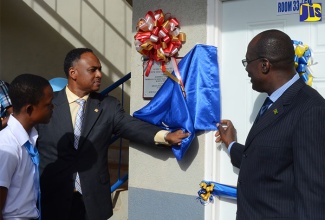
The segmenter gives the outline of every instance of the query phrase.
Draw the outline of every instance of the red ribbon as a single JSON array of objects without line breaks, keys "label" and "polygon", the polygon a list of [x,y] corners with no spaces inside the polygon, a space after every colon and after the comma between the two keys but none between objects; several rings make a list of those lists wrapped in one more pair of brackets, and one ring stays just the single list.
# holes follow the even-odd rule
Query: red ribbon
[{"label": "red ribbon", "polygon": [[171,57],[176,57],[182,45],[186,41],[186,37],[185,33],[180,32],[179,21],[175,18],[171,17],[169,13],[168,19],[161,9],[154,11],[148,11],[144,18],[140,19],[137,25],[137,32],[135,36],[134,35],[136,49],[139,53],[149,58],[149,59],[145,75],[149,76],[153,61],[162,62],[168,62]]}]

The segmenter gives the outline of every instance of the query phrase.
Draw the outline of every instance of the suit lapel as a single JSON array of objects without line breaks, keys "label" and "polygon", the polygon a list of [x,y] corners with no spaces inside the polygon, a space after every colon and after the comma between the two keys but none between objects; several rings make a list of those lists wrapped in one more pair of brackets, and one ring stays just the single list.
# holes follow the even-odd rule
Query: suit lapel
[{"label": "suit lapel", "polygon": [[282,116],[285,112],[286,111],[284,106],[291,103],[284,103],[279,100],[277,100],[266,112],[258,121],[257,123],[254,123],[249,133],[245,144],[246,148],[247,148],[256,135],[257,135],[262,131],[268,127],[270,126]]},{"label": "suit lapel", "polygon": [[257,123],[254,123],[247,137],[245,145],[246,149],[245,150],[250,146],[250,144],[259,133],[270,126],[278,120],[289,111],[292,107],[298,92],[306,85],[303,81],[304,80],[299,79],[283,93],[283,94],[266,112],[258,121]]},{"label": "suit lapel", "polygon": [[81,136],[83,137],[85,137],[80,140],[79,147],[81,147],[83,143],[99,117],[101,115],[102,111],[101,103],[100,99],[96,98],[94,98],[95,95],[99,95],[97,94],[90,94],[90,95],[87,101],[85,114],[84,123],[82,130]]},{"label": "suit lapel", "polygon": [[[62,131],[64,131],[64,133],[72,133],[73,135],[73,129],[71,115],[69,106],[68,101],[66,95],[65,89],[63,89],[57,93],[57,97],[53,100],[54,110],[55,113],[57,118],[60,119],[58,124],[55,125],[57,130]],[[73,141],[74,136],[72,135],[68,135],[68,136],[72,143],[73,143],[74,139]]]}]

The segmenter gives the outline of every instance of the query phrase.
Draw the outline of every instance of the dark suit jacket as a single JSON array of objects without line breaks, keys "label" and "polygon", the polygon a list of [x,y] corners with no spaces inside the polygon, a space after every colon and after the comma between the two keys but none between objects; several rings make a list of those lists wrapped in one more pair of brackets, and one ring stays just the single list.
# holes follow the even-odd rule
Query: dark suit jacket
[{"label": "dark suit jacket", "polygon": [[50,123],[45,125],[39,125],[38,129],[39,133],[38,146],[40,157],[40,162],[42,202],[42,219],[47,220],[68,220],[70,212],[71,202],[74,186],[75,173],[78,172],[80,177],[84,202],[89,220],[107,220],[112,214],[112,205],[110,187],[110,179],[108,171],[108,163],[107,152],[109,144],[113,134],[119,134],[123,137],[147,145],[154,145],[154,137],[160,128],[138,120],[125,113],[119,101],[112,97],[108,96],[104,97],[97,93],[91,93],[86,104],[86,110],[78,150],[74,149],[74,140],[73,129],[70,111],[65,91],[65,89],[56,93],[53,101],[54,109]]},{"label": "dark suit jacket", "polygon": [[237,204],[237,220],[289,219],[294,220],[325,220],[325,117],[325,101],[318,92],[306,85],[300,78],[274,103],[257,123],[253,125],[248,135],[245,145],[235,143],[231,149],[231,160],[233,165],[239,168]]}]

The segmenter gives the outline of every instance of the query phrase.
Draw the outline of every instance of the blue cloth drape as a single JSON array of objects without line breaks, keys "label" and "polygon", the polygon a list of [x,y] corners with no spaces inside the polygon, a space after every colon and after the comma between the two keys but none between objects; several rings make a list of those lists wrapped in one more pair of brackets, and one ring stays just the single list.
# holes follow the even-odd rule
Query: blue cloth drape
[{"label": "blue cloth drape", "polygon": [[[180,146],[173,146],[172,149],[177,160],[181,160],[195,137],[195,132],[205,130],[217,130],[216,123],[220,121],[220,100],[219,73],[217,53],[217,48],[214,46],[198,44],[187,54],[181,60],[178,65],[179,71],[185,88],[186,98],[184,98],[180,85],[168,78],[150,102],[144,107],[138,111],[134,112],[133,116],[144,121],[154,124],[168,130],[173,131],[181,129],[192,134],[189,137],[183,140]],[[175,75],[174,71],[172,74]]]}]

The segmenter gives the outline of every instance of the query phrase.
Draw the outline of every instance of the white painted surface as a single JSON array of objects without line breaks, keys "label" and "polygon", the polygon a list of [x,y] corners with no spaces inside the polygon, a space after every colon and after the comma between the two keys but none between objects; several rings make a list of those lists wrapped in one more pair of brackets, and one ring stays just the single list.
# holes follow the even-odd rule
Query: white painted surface
[{"label": "white painted surface", "polygon": [[[219,69],[221,57],[220,56],[222,50],[221,45],[221,31],[222,9],[222,5],[221,1],[209,0],[207,2],[207,44],[216,46],[218,50],[218,55]],[[216,181],[220,181],[220,167],[219,163],[220,159],[220,151],[219,153],[220,145],[215,144],[215,136],[214,138],[215,131],[205,132],[205,137],[206,141],[204,147],[204,180]],[[204,220],[219,219],[220,207],[220,200],[215,198],[214,202],[209,204],[204,207]]]}]

